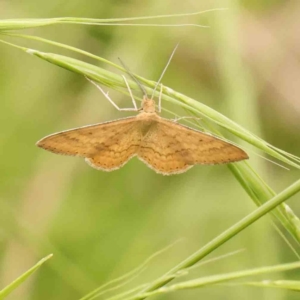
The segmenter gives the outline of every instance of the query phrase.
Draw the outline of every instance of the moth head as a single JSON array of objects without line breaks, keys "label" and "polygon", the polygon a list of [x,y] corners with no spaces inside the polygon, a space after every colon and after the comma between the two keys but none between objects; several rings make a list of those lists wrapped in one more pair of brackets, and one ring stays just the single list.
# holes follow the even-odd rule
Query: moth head
[{"label": "moth head", "polygon": [[155,101],[152,99],[151,99],[146,96],[144,96],[142,102],[142,110],[147,113],[154,113],[155,111]]}]

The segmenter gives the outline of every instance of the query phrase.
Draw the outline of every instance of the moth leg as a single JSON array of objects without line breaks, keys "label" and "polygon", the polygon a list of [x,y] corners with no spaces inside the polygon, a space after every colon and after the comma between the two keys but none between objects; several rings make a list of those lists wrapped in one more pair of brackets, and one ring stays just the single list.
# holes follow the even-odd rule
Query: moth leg
[{"label": "moth leg", "polygon": [[160,92],[158,102],[158,112],[161,113],[161,101],[162,95],[163,85],[161,84]]},{"label": "moth leg", "polygon": [[123,74],[122,76],[123,78],[128,90],[132,100],[133,106],[134,104],[135,111],[138,111],[138,109],[134,98],[132,94],[132,92],[127,81],[125,76]]},{"label": "moth leg", "polygon": [[109,100],[110,103],[119,111],[136,111],[138,110],[136,106],[136,103],[134,108],[120,108],[109,96],[107,91],[107,93],[105,92],[104,91],[97,83],[85,76],[88,81],[89,81],[98,88],[107,100]]}]

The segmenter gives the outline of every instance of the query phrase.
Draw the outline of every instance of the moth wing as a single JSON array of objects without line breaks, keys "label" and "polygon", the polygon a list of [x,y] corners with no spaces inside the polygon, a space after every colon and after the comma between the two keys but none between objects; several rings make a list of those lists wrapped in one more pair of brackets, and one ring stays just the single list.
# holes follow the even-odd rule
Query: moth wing
[{"label": "moth wing", "polygon": [[208,164],[206,165],[229,163],[247,159],[248,155],[241,149],[229,143],[208,134],[202,132],[165,119],[161,119],[153,125],[141,143],[138,153],[138,157],[156,171],[166,175],[184,172],[196,164]]},{"label": "moth wing", "polygon": [[56,153],[61,154],[85,157],[87,161],[92,167],[109,171],[120,167],[126,163],[132,156],[134,156],[141,140],[141,135],[137,126],[136,119],[135,117],[131,117],[110,122],[102,123],[69,130],[50,135],[37,142],[37,146],[49,151]]}]

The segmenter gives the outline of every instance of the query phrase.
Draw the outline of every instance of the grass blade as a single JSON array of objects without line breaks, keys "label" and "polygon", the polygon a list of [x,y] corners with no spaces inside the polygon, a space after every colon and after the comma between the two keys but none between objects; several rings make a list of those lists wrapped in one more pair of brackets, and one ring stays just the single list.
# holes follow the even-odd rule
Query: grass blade
[{"label": "grass blade", "polygon": [[[142,293],[153,291],[168,283],[171,279],[169,278],[172,276],[176,277],[176,273],[189,267],[195,264],[202,259],[229,240],[237,234],[249,226],[283,202],[291,197],[295,194],[300,191],[300,179],[276,196],[266,203],[261,206],[237,223],[225,231],[196,252],[178,265],[176,266],[160,278],[148,286]],[[139,294],[134,299],[142,299]]]},{"label": "grass blade", "polygon": [[132,22],[142,20],[150,20],[159,19],[174,18],[199,15],[210,12],[217,11],[222,11],[227,9],[225,8],[216,8],[193,13],[173,14],[168,15],[148,16],[141,17],[121,18],[102,19],[86,18],[79,18],[67,17],[57,18],[35,19],[8,19],[0,20],[0,30],[16,30],[59,24],[71,24],[92,25],[129,26],[151,26],[174,27],[183,26],[204,27],[208,27],[208,26],[196,24],[148,24],[126,23],[119,23],[122,22]]},{"label": "grass blade", "polygon": [[[153,296],[159,294],[171,292],[179,290],[188,289],[200,288],[205,286],[219,283],[251,276],[264,274],[269,273],[279,272],[291,270],[298,268],[300,268],[300,262],[295,262],[297,263],[292,263],[273,266],[268,267],[264,267],[247,270],[229,273],[215,275],[197,279],[187,281],[172,285],[168,287],[161,288],[153,292],[147,293],[140,295],[142,297],[146,297]],[[299,289],[299,281],[297,286]]]},{"label": "grass blade", "polygon": [[260,287],[274,288],[278,288],[288,290],[296,291],[300,291],[300,281],[292,280],[278,280],[274,281],[270,280],[262,280],[264,281],[256,282],[247,282],[242,284],[246,285]]},{"label": "grass blade", "polygon": [[[233,164],[228,165],[228,167],[234,175],[257,206],[261,205],[276,195],[276,194],[265,182],[253,169],[247,162],[245,162],[237,165]],[[271,213],[276,218],[277,218],[298,244],[300,244],[300,223],[299,219],[292,210],[287,204],[284,203],[276,207]]]},{"label": "grass blade", "polygon": [[[137,277],[138,276],[145,270],[152,260],[153,260],[160,255],[167,251],[176,244],[179,242],[175,240],[175,242],[156,252],[149,257],[140,265],[136,268],[124,275],[105,283],[91,292],[79,299],[80,300],[91,300],[109,291],[115,290],[116,289],[126,284]],[[110,286],[115,284],[119,284],[118,285],[108,289],[109,285]],[[118,283],[121,282],[120,284]]]},{"label": "grass blade", "polygon": [[53,256],[51,253],[50,255],[49,255],[42,259],[35,265],[27,271],[24,273],[10,284],[0,291],[0,299],[3,299],[10,294],[21,284],[43,264]]}]

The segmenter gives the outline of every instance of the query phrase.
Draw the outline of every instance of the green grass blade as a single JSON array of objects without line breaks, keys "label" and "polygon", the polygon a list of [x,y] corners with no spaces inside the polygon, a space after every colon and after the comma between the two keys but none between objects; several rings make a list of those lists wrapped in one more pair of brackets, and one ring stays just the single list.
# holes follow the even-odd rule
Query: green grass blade
[{"label": "green grass blade", "polygon": [[[125,275],[106,283],[100,287],[90,293],[79,299],[80,300],[93,300],[104,294],[102,292],[103,288],[115,283],[116,283],[128,277],[127,274],[131,274],[135,273],[142,268],[143,268],[154,258],[158,255],[167,250],[173,244],[157,252],[152,255],[143,263],[137,268],[133,270]],[[209,264],[229,257],[230,256],[235,255],[244,250],[237,250],[232,252],[224,254],[202,262],[189,268],[184,270],[181,274],[177,274],[178,277],[184,276],[188,274],[190,270],[201,267],[202,266],[206,264]],[[123,292],[112,297],[107,299],[111,299],[109,300],[116,299],[123,299],[125,295],[132,294],[133,292],[137,292],[140,291],[148,285],[149,283],[138,287],[133,290],[126,291],[124,295],[124,292]],[[112,289],[106,290],[104,291],[111,291],[118,288],[120,286],[117,286]]]},{"label": "green grass blade", "polygon": [[[168,283],[170,281],[170,277],[172,276],[176,277],[176,273],[189,267],[195,264],[202,259],[236,235],[243,230],[252,224],[277,206],[285,201],[291,197],[295,194],[300,191],[300,180],[299,180],[293,184],[276,196],[266,203],[261,206],[244,218],[218,236],[185,260],[176,266],[160,278],[148,286],[143,292],[148,292],[153,291]],[[135,299],[142,299],[138,294]]]},{"label": "green grass blade", "polygon": [[[297,263],[292,263],[273,266],[268,267],[264,267],[247,270],[229,273],[215,275],[197,279],[187,281],[172,285],[168,287],[161,288],[153,292],[151,292],[140,295],[142,297],[146,297],[153,296],[159,294],[171,292],[179,290],[188,289],[200,288],[209,285],[216,284],[232,280],[240,279],[246,277],[264,274],[269,273],[279,272],[291,270],[298,268],[300,268],[300,262],[295,262]],[[298,283],[298,289],[299,287],[299,281]]]},{"label": "green grass blade", "polygon": [[[234,175],[257,206],[261,205],[276,195],[276,194],[265,182],[253,169],[248,162],[244,162],[239,164],[232,164],[228,165],[228,167]],[[300,243],[300,221],[289,206],[284,203],[276,207],[271,213],[274,217],[281,222],[281,223],[299,245]]]},{"label": "green grass blade", "polygon": [[[130,297],[127,296],[134,293],[135,293],[139,291],[140,291],[147,286],[147,284],[144,284],[140,285],[127,291],[121,293],[105,299],[106,300],[122,300],[130,298]],[[91,300],[93,299],[88,299]]]},{"label": "green grass blade", "polygon": [[159,19],[174,18],[190,16],[194,16],[210,12],[217,11],[221,11],[227,8],[216,8],[193,13],[175,14],[166,15],[150,16],[139,17],[123,18],[100,19],[88,18],[79,18],[67,17],[57,18],[35,19],[8,19],[0,20],[0,30],[17,30],[45,26],[59,24],[72,24],[91,25],[95,25],[128,26],[161,26],[165,27],[182,26],[205,27],[208,27],[204,25],[194,24],[148,24],[126,23],[119,23],[122,22],[132,22],[142,20],[150,20]]},{"label": "green grass blade", "polygon": [[0,31],[3,30],[13,30],[31,28],[44,26],[57,24],[57,19],[3,19],[1,20],[0,21]]},{"label": "green grass blade", "polygon": [[292,280],[278,280],[274,281],[270,280],[262,280],[264,281],[256,282],[247,282],[242,284],[246,285],[260,287],[274,288],[278,288],[288,290],[296,291],[300,291],[300,281]]},{"label": "green grass blade", "polygon": [[202,11],[190,13],[172,14],[163,15],[151,16],[136,17],[126,18],[121,18],[101,19],[81,18],[69,18],[71,17],[65,18],[60,18],[59,20],[63,22],[82,22],[103,23],[111,23],[124,22],[131,21],[150,20],[157,19],[174,18],[192,16],[200,15],[205,13],[217,11],[223,11],[227,9],[228,8],[216,8],[214,9],[210,9]]},{"label": "green grass blade", "polygon": [[[117,278],[105,283],[91,292],[79,299],[80,300],[91,300],[109,291],[111,291],[119,288],[136,278],[139,275],[145,270],[152,260],[161,255],[165,252],[167,251],[176,244],[179,242],[175,240],[175,242],[156,252],[149,257],[140,265],[136,268],[126,274],[123,275]],[[108,288],[109,286],[116,285],[114,284],[119,284],[116,286],[111,287],[113,288]]]},{"label": "green grass blade", "polygon": [[31,40],[39,41],[40,42],[45,43],[62,48],[67,49],[72,51],[86,56],[94,59],[112,66],[117,69],[122,70],[120,71],[125,71],[124,68],[101,57],[100,57],[88,52],[75,47],[60,43],[47,39],[36,36],[27,35],[23,34],[8,32],[1,32],[0,34],[13,37],[19,37]]},{"label": "green grass blade", "polygon": [[10,284],[0,291],[0,299],[5,299],[5,297],[12,293],[16,288],[20,285],[43,264],[53,256],[51,253],[50,255],[49,255],[42,259],[35,265],[27,271],[24,273]]}]

